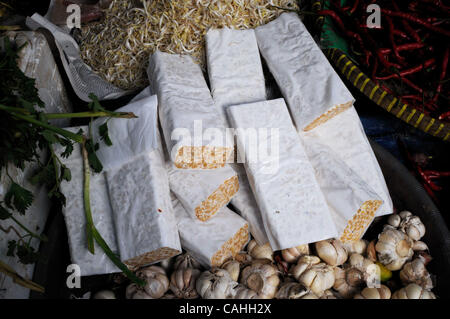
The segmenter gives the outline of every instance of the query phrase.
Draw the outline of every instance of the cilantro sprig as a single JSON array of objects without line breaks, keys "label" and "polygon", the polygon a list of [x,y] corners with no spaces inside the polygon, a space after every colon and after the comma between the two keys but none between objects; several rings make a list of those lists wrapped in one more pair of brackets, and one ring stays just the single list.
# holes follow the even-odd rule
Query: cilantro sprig
[{"label": "cilantro sprig", "polygon": [[[45,184],[48,190],[48,198],[65,206],[65,197],[60,191],[60,184],[64,181],[71,182],[71,171],[60,160],[54,150],[54,144],[61,144],[64,149],[59,156],[66,158],[70,156],[74,149],[74,143],[79,143],[86,157],[85,166],[84,200],[87,220],[88,248],[94,254],[94,239],[105,252],[110,259],[133,281],[142,286],[143,282],[132,273],[110,249],[93,224],[89,195],[89,174],[90,168],[95,172],[101,172],[103,168],[102,164],[96,155],[99,145],[92,140],[92,134],[84,135],[82,131],[75,133],[55,126],[50,123],[51,119],[74,118],[89,118],[92,123],[93,118],[104,117],[109,119],[99,129],[98,133],[107,146],[113,145],[109,136],[107,123],[110,118],[123,118],[128,119],[136,117],[133,113],[119,112],[112,112],[102,107],[98,99],[94,94],[90,95],[91,101],[88,106],[89,111],[74,113],[47,113],[43,112],[45,105],[39,97],[35,84],[35,80],[28,77],[17,66],[18,53],[23,47],[19,47],[8,38],[3,38],[4,50],[0,52],[0,72],[2,79],[0,86],[0,133],[2,137],[0,141],[0,172],[5,172],[11,182],[7,192],[0,204],[0,221],[9,220],[22,231],[11,225],[6,229],[0,226],[0,231],[7,232],[13,229],[18,239],[9,241],[7,255],[17,257],[19,261],[25,264],[36,262],[40,257],[31,244],[32,239],[48,240],[45,235],[36,233],[27,228],[14,214],[25,215],[27,210],[32,205],[34,197],[31,191],[10,176],[8,171],[12,166],[24,171],[26,165],[30,163],[37,163],[38,169],[29,181],[34,185]],[[33,286],[21,278],[8,266],[0,262],[0,271],[10,276],[20,284]],[[41,162],[43,152],[48,152],[48,160]]]}]

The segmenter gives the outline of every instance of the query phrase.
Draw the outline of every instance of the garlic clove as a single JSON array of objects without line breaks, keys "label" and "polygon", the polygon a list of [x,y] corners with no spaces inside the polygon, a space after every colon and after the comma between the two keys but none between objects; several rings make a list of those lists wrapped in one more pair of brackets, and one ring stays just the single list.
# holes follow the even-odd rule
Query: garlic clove
[{"label": "garlic clove", "polygon": [[342,243],[344,248],[347,252],[348,254],[357,253],[362,255],[365,253],[368,243],[366,240],[361,239],[353,242],[350,242]]},{"label": "garlic clove", "polygon": [[241,266],[239,262],[235,260],[227,260],[221,267],[221,268],[227,270],[234,281],[238,281],[240,273],[240,268]]},{"label": "garlic clove", "polygon": [[264,245],[258,245],[255,240],[251,240],[247,246],[247,250],[249,254],[252,258],[259,259],[269,259],[267,260],[273,261],[273,253],[274,253],[269,243],[267,243]]},{"label": "garlic clove", "polygon": [[368,244],[366,251],[367,256],[370,260],[374,262],[377,261],[376,251],[375,246],[376,242],[377,241],[373,240]]},{"label": "garlic clove", "polygon": [[427,245],[422,241],[415,241],[412,248],[415,251],[428,251],[429,249]]},{"label": "garlic clove", "polygon": [[284,260],[289,263],[293,263],[297,261],[300,256],[305,255],[309,255],[309,244],[304,244],[306,245],[302,245],[282,250],[281,254]]},{"label": "garlic clove", "polygon": [[328,264],[332,266],[338,266],[343,264],[347,260],[348,256],[347,252],[340,241],[335,239],[330,240],[326,240],[317,242],[315,244],[316,251],[319,257],[323,260]]},{"label": "garlic clove", "polygon": [[396,228],[399,226],[402,219],[399,214],[394,214],[390,215],[387,221],[388,224]]},{"label": "garlic clove", "polygon": [[391,293],[390,289],[386,286],[381,284],[379,288],[371,288],[367,287],[363,289],[360,293],[354,296],[354,299],[390,299],[391,297]]}]

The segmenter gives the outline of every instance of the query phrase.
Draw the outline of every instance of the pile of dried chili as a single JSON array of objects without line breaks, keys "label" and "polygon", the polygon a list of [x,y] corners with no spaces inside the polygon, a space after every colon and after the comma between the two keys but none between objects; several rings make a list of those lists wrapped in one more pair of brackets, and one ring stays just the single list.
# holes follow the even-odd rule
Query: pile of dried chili
[{"label": "pile of dried chili", "polygon": [[[357,61],[361,69],[367,74],[381,87],[393,94],[400,97],[403,102],[426,114],[444,121],[450,121],[449,92],[450,86],[448,76],[450,45],[450,5],[441,0],[424,0],[404,1],[386,0],[382,1],[366,0],[353,0],[345,1],[346,5],[341,5],[341,0],[330,0],[330,9],[318,11],[318,15],[327,16],[333,21],[337,31],[348,40],[352,49],[352,55]],[[370,28],[367,23],[367,19],[374,12],[367,12],[368,5],[376,3],[380,8],[381,20],[380,25]]]}]

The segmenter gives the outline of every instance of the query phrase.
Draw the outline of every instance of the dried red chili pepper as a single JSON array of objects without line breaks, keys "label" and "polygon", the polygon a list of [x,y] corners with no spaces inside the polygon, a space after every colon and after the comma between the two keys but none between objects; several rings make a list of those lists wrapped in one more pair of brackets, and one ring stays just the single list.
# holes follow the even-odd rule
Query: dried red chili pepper
[{"label": "dried red chili pepper", "polygon": [[381,12],[382,12],[389,16],[402,18],[414,23],[419,24],[428,29],[434,32],[450,37],[450,31],[437,27],[427,22],[426,21],[411,14],[402,12],[395,12],[391,10],[381,8]]},{"label": "dried red chili pepper", "polygon": [[450,119],[450,111],[443,113],[439,116],[439,120]]},{"label": "dried red chili pepper", "polygon": [[404,70],[400,71],[397,75],[396,73],[381,77],[377,77],[378,80],[386,80],[394,78],[404,77],[418,72],[425,68],[431,67],[431,66],[435,64],[436,60],[432,58],[420,65]]}]

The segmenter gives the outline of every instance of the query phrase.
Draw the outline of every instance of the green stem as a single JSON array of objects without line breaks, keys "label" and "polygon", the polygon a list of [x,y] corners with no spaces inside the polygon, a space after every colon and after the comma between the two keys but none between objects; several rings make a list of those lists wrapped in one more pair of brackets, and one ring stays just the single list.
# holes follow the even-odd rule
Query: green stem
[{"label": "green stem", "polygon": [[94,239],[113,263],[120,269],[121,269],[126,276],[135,283],[140,286],[145,286],[145,281],[139,278],[131,271],[128,268],[120,259],[110,248],[96,228],[93,222],[92,213],[90,205],[89,187],[90,185],[90,168],[88,158],[88,153],[84,143],[81,145],[82,149],[84,172],[84,203],[87,223],[88,248],[93,254],[93,241],[92,244],[92,251],[89,249],[90,241]]},{"label": "green stem", "polygon": [[19,226],[33,237],[38,239],[42,241],[47,241],[47,238],[45,238],[31,231],[14,217],[14,216],[11,215],[10,218]]},{"label": "green stem", "polygon": [[95,254],[93,231],[94,225],[93,221],[91,208],[90,203],[90,168],[88,158],[88,153],[85,146],[85,142],[81,145],[82,149],[82,153],[84,169],[84,185],[83,190],[84,206],[87,223],[86,227],[87,237],[88,250],[93,254]]},{"label": "green stem", "polygon": [[[51,125],[40,121],[32,117],[20,114],[14,113],[12,116],[23,120],[36,125],[42,127],[60,135],[73,140],[81,144],[82,143],[84,142],[84,137],[80,135],[71,132]],[[0,105],[0,109],[2,109],[1,107]]]},{"label": "green stem", "polygon": [[26,288],[42,293],[46,292],[45,291],[44,287],[35,283],[32,281],[25,278],[21,276],[12,268],[4,262],[0,261],[0,272],[1,272],[8,276],[12,278],[14,282]]},{"label": "green stem", "polygon": [[[96,112],[88,111],[87,112],[67,113],[43,113],[47,119],[54,119],[77,118],[82,118],[103,117],[126,118],[128,119],[133,118],[138,118],[135,114],[131,112],[121,112],[99,111]],[[19,113],[25,115],[34,115],[25,109],[16,107],[11,107],[0,104],[0,110],[2,110],[14,113]]]},{"label": "green stem", "polygon": [[109,112],[102,111],[98,112],[90,112],[68,113],[47,113],[46,116],[49,119],[75,118],[79,118],[106,117],[127,118],[128,119],[133,118],[137,118],[137,116],[130,112],[131,113],[125,112]]}]

